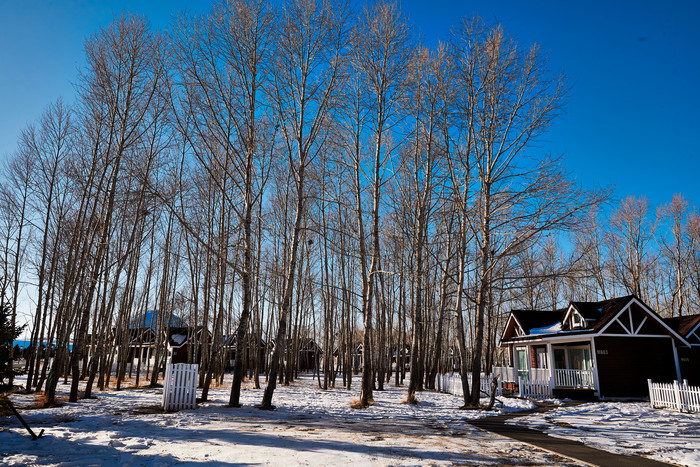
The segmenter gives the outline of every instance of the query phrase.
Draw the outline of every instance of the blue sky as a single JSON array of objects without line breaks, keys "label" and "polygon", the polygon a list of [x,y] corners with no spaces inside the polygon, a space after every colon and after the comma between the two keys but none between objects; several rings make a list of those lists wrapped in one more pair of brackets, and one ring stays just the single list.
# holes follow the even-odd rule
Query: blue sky
[{"label": "blue sky", "polygon": [[[429,46],[447,37],[449,28],[458,18],[477,14],[489,21],[498,21],[526,47],[537,41],[548,54],[552,71],[566,73],[573,87],[564,114],[554,125],[541,144],[541,149],[556,154],[566,154],[565,166],[585,187],[614,185],[616,197],[647,196],[653,206],[668,202],[675,193],[681,193],[694,205],[700,207],[700,187],[696,181],[700,164],[700,148],[694,139],[700,128],[700,1],[638,1],[598,0],[577,1],[491,0],[464,2],[435,0],[402,2],[403,9]],[[42,1],[0,0],[0,158],[13,151],[20,130],[38,117],[47,105],[59,97],[69,103],[73,101],[77,69],[83,65],[83,39],[111,21],[123,9],[145,14],[156,28],[166,28],[173,12],[185,9],[200,11],[208,9],[209,1],[90,1],[84,0]]]}]

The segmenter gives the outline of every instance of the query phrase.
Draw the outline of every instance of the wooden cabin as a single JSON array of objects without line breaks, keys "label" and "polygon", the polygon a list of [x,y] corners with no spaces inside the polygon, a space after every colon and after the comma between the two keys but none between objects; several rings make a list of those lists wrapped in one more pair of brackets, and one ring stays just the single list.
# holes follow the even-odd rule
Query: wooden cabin
[{"label": "wooden cabin", "polygon": [[657,382],[667,382],[684,378],[678,355],[691,347],[687,339],[664,320],[652,309],[634,295],[595,302],[571,302],[567,308],[555,311],[515,310],[511,312],[501,339],[501,347],[507,348],[513,379],[547,381],[554,397],[590,398],[639,398],[648,396],[647,378]]},{"label": "wooden cabin", "polygon": [[[267,367],[267,363],[272,352],[273,346],[262,339],[258,342],[257,351],[255,350],[255,343],[256,339],[252,335],[247,335],[245,339],[246,346],[244,347],[243,358],[243,366],[244,370],[253,368],[257,352],[257,358],[260,363],[260,370],[265,372]],[[236,335],[224,336],[224,349],[226,353],[226,371],[233,371],[235,362],[236,350]]]},{"label": "wooden cabin", "polygon": [[[203,348],[204,333],[207,332],[207,340],[210,346],[212,340],[211,333],[201,326],[193,327],[182,326],[180,327],[170,327],[167,336],[167,349],[170,363],[201,363]],[[192,361],[189,361],[191,355]]]},{"label": "wooden cabin", "polygon": [[177,328],[185,326],[184,321],[174,314],[167,315],[163,315],[157,310],[148,310],[137,314],[130,320],[129,327],[128,362],[135,366],[141,361],[142,366],[155,364],[155,351],[157,344],[163,345],[164,341],[167,345],[167,334],[165,330],[172,326]]}]

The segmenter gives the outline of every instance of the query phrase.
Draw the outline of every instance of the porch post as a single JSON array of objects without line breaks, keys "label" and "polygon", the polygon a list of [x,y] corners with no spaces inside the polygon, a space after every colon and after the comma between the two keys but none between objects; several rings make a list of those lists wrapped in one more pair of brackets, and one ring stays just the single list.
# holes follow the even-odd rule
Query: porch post
[{"label": "porch post", "polygon": [[681,374],[678,355],[677,348],[675,341],[673,338],[671,338],[673,350],[674,359],[676,371],[676,379],[681,382]]},{"label": "porch post", "polygon": [[595,338],[591,336],[590,341],[592,357],[593,374],[595,390],[593,394],[600,398],[599,380],[598,378],[597,363],[597,354],[595,344]]},{"label": "porch post", "polygon": [[552,345],[549,341],[546,345],[547,353],[547,364],[549,372],[549,382],[550,394],[553,398],[553,391],[556,385],[554,373],[554,363]]}]

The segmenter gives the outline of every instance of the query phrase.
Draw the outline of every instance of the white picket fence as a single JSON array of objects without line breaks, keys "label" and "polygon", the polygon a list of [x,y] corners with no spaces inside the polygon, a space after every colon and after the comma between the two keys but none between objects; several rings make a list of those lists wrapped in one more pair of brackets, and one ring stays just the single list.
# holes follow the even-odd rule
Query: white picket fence
[{"label": "white picket fence", "polygon": [[[447,393],[463,397],[463,390],[461,376],[457,373],[450,374],[438,374],[436,380],[436,385],[439,392]],[[480,390],[486,394],[491,394],[491,389],[492,375],[486,375],[482,373],[480,376]],[[496,391],[496,396],[503,396],[503,391],[502,382],[499,377],[498,385]],[[472,384],[472,375],[468,373],[468,381],[471,389]]]},{"label": "white picket fence", "polygon": [[516,382],[518,377],[517,372],[514,367],[499,367],[495,366],[497,367],[493,367],[492,376],[499,375],[499,381],[504,382]]},{"label": "white picket fence", "polygon": [[694,413],[700,413],[700,387],[693,386],[689,386],[686,379],[681,383],[675,381],[672,383],[653,383],[651,379],[648,379],[650,405],[655,408],[669,408],[683,412]]},{"label": "white picket fence", "polygon": [[192,409],[196,408],[196,393],[198,374],[198,364],[174,364],[168,363],[166,369],[166,375],[164,384],[163,399],[163,409],[167,411],[175,411],[185,409]]},{"label": "white picket fence", "polygon": [[524,398],[533,399],[552,399],[552,394],[549,380],[524,380],[519,377],[519,396]]}]

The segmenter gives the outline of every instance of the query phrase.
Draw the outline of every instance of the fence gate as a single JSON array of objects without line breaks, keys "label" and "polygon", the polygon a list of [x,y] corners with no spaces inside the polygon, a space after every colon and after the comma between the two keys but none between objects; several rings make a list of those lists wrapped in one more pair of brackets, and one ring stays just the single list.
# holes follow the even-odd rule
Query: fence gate
[{"label": "fence gate", "polygon": [[166,375],[164,384],[163,399],[163,409],[167,411],[175,411],[185,409],[194,409],[196,406],[196,393],[198,374],[198,364],[176,364],[168,363],[166,369]]}]

